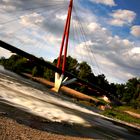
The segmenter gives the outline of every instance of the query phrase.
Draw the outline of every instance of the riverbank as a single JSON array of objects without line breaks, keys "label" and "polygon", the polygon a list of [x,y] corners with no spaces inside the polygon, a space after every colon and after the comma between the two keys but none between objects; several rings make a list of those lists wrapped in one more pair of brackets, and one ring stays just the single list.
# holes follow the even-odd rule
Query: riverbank
[{"label": "riverbank", "polygon": [[[60,92],[62,92],[67,95],[78,100],[82,100],[90,102],[95,103],[95,105],[97,104],[101,104],[100,100],[97,99],[93,97],[89,96],[77,91],[72,89],[65,86],[63,86],[60,88]],[[39,77],[34,77],[30,74],[25,73],[21,74],[27,78],[29,78],[35,81],[45,85],[46,86],[51,89],[52,88],[54,87],[54,83],[47,80],[43,78]]]},{"label": "riverbank", "polygon": [[[11,140],[14,136],[13,140],[18,139],[22,140],[21,133],[17,132],[20,130],[23,131],[23,135],[25,136],[25,140],[31,139],[37,139],[33,136],[39,137],[44,137],[40,139],[81,139],[84,138],[89,139],[87,138],[96,139],[135,139],[140,139],[140,135],[139,131],[124,125],[119,124],[114,121],[108,121],[106,117],[102,116],[102,118],[100,114],[94,112],[93,107],[87,108],[77,102],[73,101],[65,96],[64,95],[51,92],[43,85],[24,78],[16,74],[12,74],[11,72],[6,71],[0,74],[0,105],[1,119],[6,118],[1,125],[1,133],[3,137],[0,139]],[[48,134],[52,134],[57,136],[55,137],[49,138]],[[16,123],[22,125],[23,129],[20,128]],[[5,122],[9,120],[8,124]],[[64,136],[60,138],[59,136]],[[14,123],[10,121],[14,121]]]},{"label": "riverbank", "polygon": [[[134,121],[134,122],[134,124],[132,120],[132,123],[127,119],[122,119],[121,116],[118,120],[118,118],[115,118],[115,116],[113,116],[109,114],[108,115],[105,111],[105,113],[102,113],[104,114],[99,116],[104,117],[102,118],[106,119],[113,122],[118,123],[121,125],[125,125],[136,129],[140,130],[140,123],[135,123],[136,122],[140,122],[138,121]],[[62,88],[61,86],[61,91],[67,94],[68,95],[72,96],[72,97],[87,101],[93,100],[95,104],[96,103],[99,103],[99,100],[96,99],[81,93],[74,90],[66,87],[64,85]],[[33,80],[42,84],[46,85],[48,87],[53,87],[54,85],[55,84],[43,78],[36,77],[32,77],[32,75],[28,74],[23,74],[24,76]],[[135,117],[132,112],[128,114],[130,115],[128,118],[128,116],[126,113],[125,116],[126,114],[128,119],[129,118],[133,119],[131,118],[134,117]],[[121,115],[124,115],[123,112]],[[140,118],[135,118],[138,119]]]}]

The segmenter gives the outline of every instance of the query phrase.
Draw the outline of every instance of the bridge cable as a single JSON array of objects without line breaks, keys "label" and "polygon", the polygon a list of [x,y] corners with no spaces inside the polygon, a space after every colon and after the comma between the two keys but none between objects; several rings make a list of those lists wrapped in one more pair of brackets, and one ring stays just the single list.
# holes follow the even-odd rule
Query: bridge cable
[{"label": "bridge cable", "polygon": [[91,48],[89,47],[88,46],[86,36],[86,34],[88,34],[85,30],[82,24],[82,23],[79,18],[78,14],[75,9],[74,7],[74,11],[76,15],[76,16],[79,26],[81,34],[85,44],[85,46],[87,49],[88,50],[92,53],[89,53],[88,51],[88,55],[91,56],[90,59],[92,65],[93,65],[93,61],[92,61],[91,57],[93,57],[98,69],[99,69],[100,73],[101,73],[100,69],[95,57],[93,52]]}]

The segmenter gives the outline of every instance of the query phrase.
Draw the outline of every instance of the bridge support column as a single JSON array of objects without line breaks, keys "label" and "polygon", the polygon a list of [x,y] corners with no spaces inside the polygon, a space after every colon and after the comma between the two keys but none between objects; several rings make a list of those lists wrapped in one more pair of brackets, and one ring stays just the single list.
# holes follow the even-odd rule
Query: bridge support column
[{"label": "bridge support column", "polygon": [[64,75],[63,74],[61,75],[57,73],[55,73],[55,84],[53,89],[52,90],[56,92],[59,92],[60,88],[62,86],[63,78],[64,80]]},{"label": "bridge support column", "polygon": [[[55,73],[55,85],[53,89],[54,91],[59,92],[60,87],[64,84],[67,79],[67,78],[64,79],[65,66],[66,62],[67,51],[69,38],[70,26],[71,21],[71,17],[73,5],[73,0],[70,0],[69,6],[68,10],[67,17],[64,29],[64,33],[63,34],[61,46],[59,55],[57,64],[57,68],[60,68],[61,60],[62,62],[62,73],[61,75],[57,73]],[[64,50],[64,54],[62,57],[63,49]],[[70,81],[69,82],[70,83],[74,80]],[[68,81],[66,82],[68,83]]]},{"label": "bridge support column", "polygon": [[77,79],[75,78],[68,80],[67,81],[68,77],[64,78],[64,76],[62,73],[61,75],[57,73],[55,73],[55,83],[54,88],[52,88],[53,91],[58,92],[59,92],[59,91],[61,87],[62,86],[66,86],[66,85],[74,83]]}]

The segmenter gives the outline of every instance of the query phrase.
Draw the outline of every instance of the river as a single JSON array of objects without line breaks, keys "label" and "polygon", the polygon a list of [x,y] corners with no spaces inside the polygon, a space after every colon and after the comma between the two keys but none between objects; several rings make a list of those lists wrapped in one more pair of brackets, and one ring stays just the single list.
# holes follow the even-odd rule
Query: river
[{"label": "river", "polygon": [[[54,128],[53,127],[52,131],[63,134],[62,133],[62,132],[67,135],[71,135],[80,136],[99,139],[111,139],[116,140],[121,139],[140,140],[140,132],[132,128],[120,125],[104,118],[100,115],[92,110],[82,106],[73,102],[69,99],[65,97],[64,97],[60,94],[53,93],[48,90],[45,86],[40,84],[24,78],[14,73],[4,69],[1,65],[0,68],[0,101],[20,109],[27,112],[44,118],[50,121],[50,122],[67,123],[67,125],[72,127],[67,128],[66,126],[64,129],[62,125],[61,129],[57,129],[60,127]],[[76,127],[75,129],[75,126],[79,126],[78,128]]]}]

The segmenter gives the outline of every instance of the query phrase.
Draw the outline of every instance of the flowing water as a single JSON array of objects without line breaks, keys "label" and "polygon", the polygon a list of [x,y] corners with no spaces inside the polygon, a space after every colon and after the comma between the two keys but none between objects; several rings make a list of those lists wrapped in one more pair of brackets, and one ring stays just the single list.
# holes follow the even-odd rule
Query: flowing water
[{"label": "flowing water", "polygon": [[[4,102],[10,105],[18,108],[29,113],[42,117],[52,122],[60,122],[58,123],[64,122],[74,126],[76,123],[76,125],[80,125],[83,127],[79,127],[77,131],[77,135],[83,134],[82,135],[82,136],[98,138],[103,139],[136,139],[140,140],[140,135],[138,132],[134,133],[136,131],[130,131],[133,129],[128,129],[128,128],[124,126],[124,127],[114,124],[110,121],[107,120],[103,118],[97,113],[93,112],[93,111],[74,103],[68,99],[64,97],[63,97],[59,94],[52,93],[44,86],[28,79],[26,79],[16,74],[6,70],[1,66],[0,67],[0,101]],[[70,131],[69,134],[71,134]]]}]

